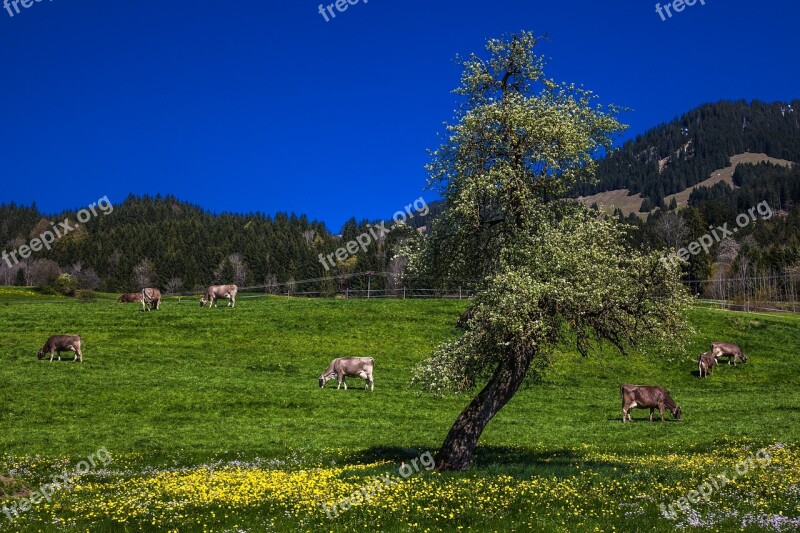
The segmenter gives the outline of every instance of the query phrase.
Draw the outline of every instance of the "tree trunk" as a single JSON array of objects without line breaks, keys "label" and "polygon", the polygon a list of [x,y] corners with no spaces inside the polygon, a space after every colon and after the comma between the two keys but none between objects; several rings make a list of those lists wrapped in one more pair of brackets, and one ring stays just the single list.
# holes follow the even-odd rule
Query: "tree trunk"
[{"label": "tree trunk", "polygon": [[486,426],[497,413],[504,407],[517,391],[524,380],[531,362],[531,357],[527,354],[513,354],[508,361],[500,364],[485,387],[472,401],[459,416],[452,427],[436,457],[436,470],[441,471],[462,471],[471,466],[473,454],[479,439]]}]

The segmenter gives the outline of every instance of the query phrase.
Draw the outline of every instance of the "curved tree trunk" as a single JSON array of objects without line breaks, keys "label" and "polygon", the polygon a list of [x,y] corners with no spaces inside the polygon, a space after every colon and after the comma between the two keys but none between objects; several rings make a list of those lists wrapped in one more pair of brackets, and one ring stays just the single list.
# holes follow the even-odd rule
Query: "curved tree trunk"
[{"label": "curved tree trunk", "polygon": [[472,457],[478,441],[483,431],[492,418],[504,407],[517,391],[524,380],[532,359],[526,354],[515,354],[498,367],[485,387],[472,401],[459,416],[452,427],[436,457],[436,470],[441,471],[459,471],[467,469],[472,464]]}]

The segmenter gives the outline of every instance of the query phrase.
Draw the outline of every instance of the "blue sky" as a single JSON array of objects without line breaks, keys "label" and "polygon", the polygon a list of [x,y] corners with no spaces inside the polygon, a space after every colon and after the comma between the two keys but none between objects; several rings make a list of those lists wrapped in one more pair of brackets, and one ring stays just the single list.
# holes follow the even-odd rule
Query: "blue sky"
[{"label": "blue sky", "polygon": [[348,217],[385,218],[424,193],[427,149],[435,147],[442,123],[452,117],[460,72],[451,59],[457,54],[482,50],[485,39],[524,29],[551,36],[538,52],[550,58],[548,74],[559,80],[579,83],[599,94],[602,101],[634,108],[621,119],[631,126],[626,138],[706,102],[727,99],[789,100],[800,96],[798,68],[800,1],[781,0],[759,3],[736,0],[705,0],[662,22],[652,0],[563,2],[536,0],[362,0],[327,23],[318,11],[319,0],[209,2],[204,0],[158,2],[43,0],[13,16],[0,9],[0,180],[0,202],[35,203],[47,212],[84,206],[107,194],[116,203],[129,194],[172,194],[216,212],[300,212],[327,223],[335,232]]}]

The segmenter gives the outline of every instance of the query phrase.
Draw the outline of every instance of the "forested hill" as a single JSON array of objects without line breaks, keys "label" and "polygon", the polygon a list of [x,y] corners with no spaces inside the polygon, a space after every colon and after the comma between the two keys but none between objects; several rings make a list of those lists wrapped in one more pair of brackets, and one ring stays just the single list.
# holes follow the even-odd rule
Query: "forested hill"
[{"label": "forested hill", "polygon": [[[389,236],[334,268],[326,270],[319,260],[319,254],[328,254],[365,232],[368,222],[352,219],[345,224],[341,236],[332,235],[323,224],[295,214],[266,215],[261,213],[216,215],[173,197],[130,197],[116,204],[109,215],[99,215],[54,243],[52,250],[40,250],[24,261],[10,268],[6,260],[0,261],[0,284],[44,285],[62,273],[70,273],[85,288],[113,291],[133,291],[145,286],[157,286],[172,292],[195,290],[214,282],[236,282],[242,285],[268,285],[325,277],[331,279],[312,288],[320,290],[333,290],[335,275],[372,270],[384,272],[390,265],[394,250],[411,229],[392,231]],[[55,215],[42,214],[37,208],[8,204],[0,206],[0,245],[5,252],[16,250],[51,227],[51,222],[76,219],[76,212],[66,212]]]},{"label": "forested hill", "polygon": [[711,172],[729,166],[729,157],[747,152],[760,153],[776,158],[800,163],[800,99],[785,103],[739,102],[725,101],[701,106],[666,124],[662,124],[626,143],[599,163],[597,185],[579,184],[574,191],[576,196],[587,196],[600,192],[625,189],[651,199],[654,206],[662,207],[666,196],[680,192],[709,178]]}]

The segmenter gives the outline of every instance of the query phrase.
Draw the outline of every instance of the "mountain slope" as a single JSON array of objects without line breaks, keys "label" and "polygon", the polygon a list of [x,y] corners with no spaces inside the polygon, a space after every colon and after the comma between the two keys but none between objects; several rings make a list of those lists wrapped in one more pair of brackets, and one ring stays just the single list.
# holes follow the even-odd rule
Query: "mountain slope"
[{"label": "mountain slope", "polygon": [[573,191],[575,196],[589,197],[598,193],[626,189],[632,194],[650,198],[654,205],[663,206],[667,196],[683,192],[708,179],[713,173],[729,167],[731,157],[747,153],[765,154],[770,157],[800,163],[800,99],[788,103],[738,102],[725,101],[701,106],[666,124],[662,124],[626,143],[599,163],[597,174],[598,184],[578,184]]},{"label": "mountain slope", "polygon": [[[736,188],[733,179],[736,168],[742,164],[752,164],[767,163],[790,168],[794,163],[787,160],[770,157],[762,153],[748,153],[738,154],[731,157],[729,166],[713,171],[708,179],[677,193],[665,197],[663,203],[669,206],[674,198],[678,207],[684,207],[688,205],[692,192],[702,187],[710,188],[719,183],[724,183],[731,187]],[[644,198],[639,194],[631,194],[630,189],[620,189],[612,191],[600,192],[590,196],[579,197],[580,202],[590,206],[595,204],[605,210],[619,209],[626,215],[640,213]]]}]

